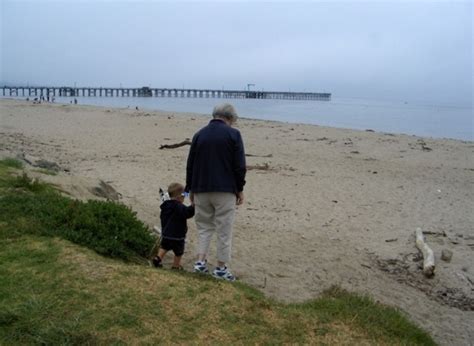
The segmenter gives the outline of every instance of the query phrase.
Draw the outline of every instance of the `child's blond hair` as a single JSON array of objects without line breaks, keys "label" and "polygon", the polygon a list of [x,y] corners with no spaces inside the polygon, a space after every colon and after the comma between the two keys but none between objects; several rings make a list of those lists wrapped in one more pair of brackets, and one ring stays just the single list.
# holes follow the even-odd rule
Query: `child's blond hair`
[{"label": "child's blond hair", "polygon": [[181,195],[184,191],[184,187],[182,184],[178,183],[173,183],[169,185],[168,189],[168,193],[170,197],[171,198],[175,198]]}]

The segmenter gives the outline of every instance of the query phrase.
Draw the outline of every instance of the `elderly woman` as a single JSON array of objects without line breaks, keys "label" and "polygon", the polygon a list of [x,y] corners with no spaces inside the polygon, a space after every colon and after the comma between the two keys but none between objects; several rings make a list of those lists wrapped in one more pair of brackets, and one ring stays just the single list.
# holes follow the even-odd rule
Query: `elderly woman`
[{"label": "elderly woman", "polygon": [[236,206],[242,204],[244,199],[243,190],[245,183],[246,165],[243,141],[240,132],[231,126],[237,121],[237,113],[232,105],[225,103],[215,107],[213,111],[213,118],[208,125],[197,132],[193,138],[187,162],[186,191],[190,191],[190,197],[195,206],[195,218],[198,234],[198,259],[194,266],[194,272],[208,273],[207,258],[212,235],[217,232],[217,266],[212,273],[214,277],[234,282],[235,278],[227,267],[231,257],[232,228]]}]

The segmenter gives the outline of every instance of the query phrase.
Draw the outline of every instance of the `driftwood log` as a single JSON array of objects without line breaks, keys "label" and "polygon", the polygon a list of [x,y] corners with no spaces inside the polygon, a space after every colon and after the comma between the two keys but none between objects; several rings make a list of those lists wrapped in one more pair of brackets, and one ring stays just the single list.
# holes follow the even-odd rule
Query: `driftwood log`
[{"label": "driftwood log", "polygon": [[168,145],[168,144],[161,145],[159,149],[171,149],[176,148],[187,145],[191,145],[191,141],[188,139],[185,140],[179,143],[171,144]]},{"label": "driftwood log", "polygon": [[425,243],[423,233],[421,228],[417,228],[415,232],[416,240],[416,247],[419,249],[423,256],[423,272],[426,277],[433,277],[435,269],[435,265],[434,254],[431,248]]},{"label": "driftwood log", "polygon": [[250,157],[254,157],[269,158],[273,157],[273,155],[272,154],[264,155],[259,155],[246,153],[245,156]]}]

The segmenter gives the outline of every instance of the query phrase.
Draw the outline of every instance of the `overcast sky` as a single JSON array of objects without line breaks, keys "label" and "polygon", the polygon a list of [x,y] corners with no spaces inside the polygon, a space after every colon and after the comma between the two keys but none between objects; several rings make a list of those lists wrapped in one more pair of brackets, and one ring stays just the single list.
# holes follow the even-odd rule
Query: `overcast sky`
[{"label": "overcast sky", "polygon": [[81,1],[23,1],[1,0],[1,83],[94,86],[145,86],[175,88],[246,88],[247,83],[254,83],[256,89],[328,92],[340,97],[360,97],[374,99],[419,100],[433,102],[471,104],[473,95],[472,84],[473,5],[471,1],[375,1],[369,2],[351,1],[331,3],[325,2],[241,2]]}]

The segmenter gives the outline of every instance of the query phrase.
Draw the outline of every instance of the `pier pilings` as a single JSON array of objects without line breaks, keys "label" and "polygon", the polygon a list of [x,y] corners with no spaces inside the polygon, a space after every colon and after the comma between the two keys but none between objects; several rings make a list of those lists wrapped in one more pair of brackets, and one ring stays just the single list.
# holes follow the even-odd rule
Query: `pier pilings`
[{"label": "pier pilings", "polygon": [[3,96],[18,97],[32,96],[36,97],[47,96],[74,97],[157,97],[194,98],[217,98],[240,99],[271,99],[294,100],[308,100],[327,101],[331,100],[331,93],[297,92],[263,91],[239,90],[194,89],[152,88],[148,87],[132,88],[86,87],[71,87],[65,86],[59,87],[49,86],[45,87],[41,86],[37,87],[27,86],[1,86]]}]

